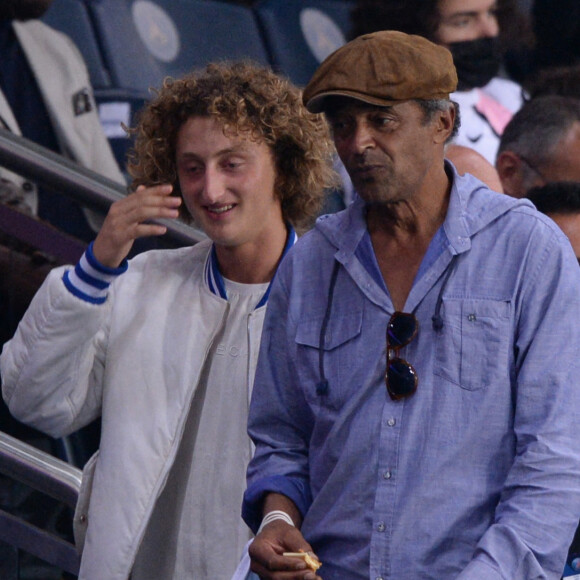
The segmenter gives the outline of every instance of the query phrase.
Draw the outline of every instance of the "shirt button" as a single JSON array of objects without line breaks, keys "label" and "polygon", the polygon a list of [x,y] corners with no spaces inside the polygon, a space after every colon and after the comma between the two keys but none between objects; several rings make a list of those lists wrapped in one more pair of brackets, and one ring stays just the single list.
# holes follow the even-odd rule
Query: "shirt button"
[{"label": "shirt button", "polygon": [[24,191],[29,192],[33,190],[34,188],[33,184],[30,182],[26,181],[22,183],[22,188]]},{"label": "shirt button", "polygon": [[389,471],[385,471],[383,474],[383,478],[386,480],[390,479],[391,477],[391,472]]},{"label": "shirt button", "polygon": [[380,522],[377,526],[377,531],[382,532],[384,532],[386,527],[384,523],[382,522]]},{"label": "shirt button", "polygon": [[391,427],[395,425],[396,424],[396,420],[393,418],[389,418],[387,422],[387,425]]}]

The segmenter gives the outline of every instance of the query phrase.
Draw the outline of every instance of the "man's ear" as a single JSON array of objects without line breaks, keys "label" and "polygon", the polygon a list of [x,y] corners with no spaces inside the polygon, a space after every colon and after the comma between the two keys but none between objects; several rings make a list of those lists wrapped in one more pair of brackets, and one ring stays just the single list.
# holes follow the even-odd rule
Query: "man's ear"
[{"label": "man's ear", "polygon": [[525,192],[523,189],[523,179],[522,162],[518,155],[511,151],[507,150],[501,152],[496,159],[496,168],[500,178],[503,187],[504,193],[513,197],[520,198],[524,196]]},{"label": "man's ear", "polygon": [[436,143],[446,143],[453,130],[456,112],[454,107],[452,107],[446,111],[439,111],[434,139]]}]

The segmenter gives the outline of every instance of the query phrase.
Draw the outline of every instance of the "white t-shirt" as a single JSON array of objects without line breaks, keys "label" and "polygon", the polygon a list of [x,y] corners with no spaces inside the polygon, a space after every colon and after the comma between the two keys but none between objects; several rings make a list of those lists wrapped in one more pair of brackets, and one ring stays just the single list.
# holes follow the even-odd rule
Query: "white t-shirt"
[{"label": "white t-shirt", "polygon": [[207,360],[186,424],[178,452],[164,489],[157,502],[132,571],[131,580],[230,580],[247,543],[252,534],[241,518],[241,505],[245,486],[246,468],[252,453],[251,442],[247,434],[247,422],[250,393],[246,387],[249,365],[248,318],[268,288],[268,284],[247,285],[224,280],[230,309],[221,332],[209,349]]}]

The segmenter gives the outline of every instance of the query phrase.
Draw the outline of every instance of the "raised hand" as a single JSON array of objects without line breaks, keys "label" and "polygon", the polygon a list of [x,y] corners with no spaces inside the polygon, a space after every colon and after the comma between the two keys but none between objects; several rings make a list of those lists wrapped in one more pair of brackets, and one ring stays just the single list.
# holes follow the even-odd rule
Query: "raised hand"
[{"label": "raised hand", "polygon": [[181,203],[181,198],[170,195],[174,187],[168,184],[149,187],[139,186],[136,191],[124,198],[113,203],[98,234],[93,246],[93,252],[95,257],[102,265],[113,268],[117,268],[128,254],[135,240],[142,237],[163,235],[167,228],[162,225],[150,223],[150,220],[162,218],[177,218],[179,214],[178,209]]}]

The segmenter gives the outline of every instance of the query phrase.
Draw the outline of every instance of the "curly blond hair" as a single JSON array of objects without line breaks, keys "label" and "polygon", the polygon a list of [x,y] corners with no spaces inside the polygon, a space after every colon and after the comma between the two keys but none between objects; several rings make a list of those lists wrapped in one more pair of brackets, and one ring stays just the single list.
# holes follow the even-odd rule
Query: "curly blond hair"
[{"label": "curly blond hair", "polygon": [[[307,229],[319,213],[326,189],[337,185],[337,178],[332,167],[333,145],[324,116],[308,112],[302,102],[301,91],[287,80],[267,68],[248,62],[224,62],[211,64],[180,79],[166,79],[157,94],[141,112],[136,127],[127,131],[135,136],[135,145],[129,155],[128,170],[133,180],[133,186],[171,183],[174,187],[174,194],[181,196],[176,165],[176,141],[179,130],[189,118],[197,116],[215,118],[222,126],[227,136],[243,135],[266,144],[273,153],[277,175],[275,191],[281,202],[283,217],[299,231]],[[183,218],[191,219],[190,215],[183,209]]]}]

